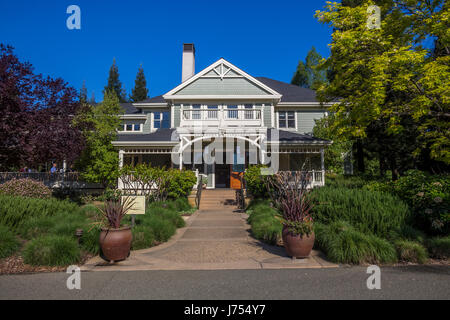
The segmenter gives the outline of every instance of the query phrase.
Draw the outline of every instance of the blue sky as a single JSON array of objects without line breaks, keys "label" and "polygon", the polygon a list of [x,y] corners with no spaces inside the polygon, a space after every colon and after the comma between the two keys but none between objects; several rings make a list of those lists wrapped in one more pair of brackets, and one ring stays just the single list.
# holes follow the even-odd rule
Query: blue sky
[{"label": "blue sky", "polygon": [[[298,62],[304,59],[312,45],[324,56],[328,56],[331,31],[329,27],[319,24],[314,17],[315,11],[324,7],[325,0],[268,1],[262,0],[201,1],[197,0],[173,1],[136,1],[76,0],[32,1],[16,0],[0,2],[0,42],[14,46],[19,57],[32,63],[38,73],[62,78],[78,89],[85,79],[89,95],[94,91],[97,101],[102,99],[102,89],[106,84],[109,69],[115,57],[119,68],[120,78],[128,93],[134,85],[134,81],[139,65],[143,64],[151,97],[165,93],[181,82],[181,71],[182,43],[194,43],[196,47],[196,73],[222,57],[254,76],[264,76],[282,81],[290,82]],[[74,4],[81,8],[81,30],[68,30],[66,26],[67,7]]]}]

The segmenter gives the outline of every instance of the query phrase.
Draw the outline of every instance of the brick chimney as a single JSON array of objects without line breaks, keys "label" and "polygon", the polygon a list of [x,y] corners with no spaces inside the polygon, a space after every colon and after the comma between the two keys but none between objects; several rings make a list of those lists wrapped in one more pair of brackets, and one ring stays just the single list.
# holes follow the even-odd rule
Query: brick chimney
[{"label": "brick chimney", "polygon": [[182,71],[182,82],[184,82],[193,76],[194,76],[195,72],[195,48],[193,43],[186,43],[184,44],[183,45],[183,50]]}]

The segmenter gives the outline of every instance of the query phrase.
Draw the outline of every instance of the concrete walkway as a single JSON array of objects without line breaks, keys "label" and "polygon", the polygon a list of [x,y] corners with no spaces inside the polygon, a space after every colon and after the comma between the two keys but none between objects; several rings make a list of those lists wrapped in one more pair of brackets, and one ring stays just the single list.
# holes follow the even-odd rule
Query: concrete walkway
[{"label": "concrete walkway", "polygon": [[168,242],[156,247],[132,252],[128,260],[112,264],[106,263],[100,257],[95,257],[81,268],[86,271],[178,270],[210,270],[233,269],[269,269],[292,268],[314,268],[337,267],[323,259],[319,252],[314,251],[309,258],[293,260],[286,255],[284,248],[265,244],[251,237],[250,232],[250,227],[246,222],[246,215],[237,211],[234,205],[234,190],[215,189],[203,191],[200,209],[186,221],[187,227],[178,230],[176,235]]}]

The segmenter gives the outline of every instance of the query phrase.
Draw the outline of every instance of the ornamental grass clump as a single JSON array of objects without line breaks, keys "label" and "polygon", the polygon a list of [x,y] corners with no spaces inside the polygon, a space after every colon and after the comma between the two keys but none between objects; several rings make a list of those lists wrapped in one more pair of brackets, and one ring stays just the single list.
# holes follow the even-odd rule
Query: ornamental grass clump
[{"label": "ornamental grass clump", "polygon": [[25,197],[46,199],[51,197],[52,193],[51,189],[46,186],[41,182],[26,178],[21,179],[13,179],[6,182],[0,185],[0,194],[15,196]]},{"label": "ornamental grass clump", "polygon": [[272,176],[266,177],[267,189],[271,190],[270,194],[273,204],[282,214],[281,219],[283,226],[287,228],[292,235],[309,236],[313,233],[313,220],[311,215],[311,211],[313,207],[309,190],[306,188],[311,178],[311,174],[303,171],[297,171],[295,172],[280,172]]}]

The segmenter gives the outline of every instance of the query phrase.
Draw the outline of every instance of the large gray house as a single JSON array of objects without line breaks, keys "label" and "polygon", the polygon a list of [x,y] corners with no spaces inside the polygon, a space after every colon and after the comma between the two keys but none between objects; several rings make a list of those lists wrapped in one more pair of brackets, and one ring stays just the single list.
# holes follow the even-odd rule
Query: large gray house
[{"label": "large gray house", "polygon": [[239,188],[238,176],[249,164],[256,163],[276,164],[276,170],[297,170],[302,169],[314,171],[312,185],[324,185],[324,149],[332,142],[312,137],[312,131],[316,120],[327,114],[327,106],[318,102],[314,91],[279,81],[263,77],[254,77],[222,58],[195,74],[195,48],[193,44],[183,44],[181,84],[164,94],[141,102],[124,104],[125,114],[121,115],[123,126],[113,144],[119,151],[120,165],[129,164],[150,163],[154,166],[178,167],[193,170],[208,177],[207,188]]}]

